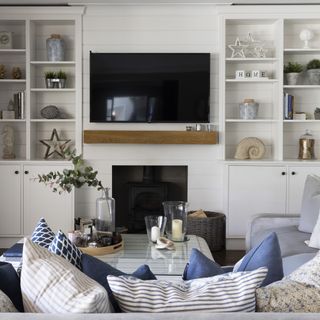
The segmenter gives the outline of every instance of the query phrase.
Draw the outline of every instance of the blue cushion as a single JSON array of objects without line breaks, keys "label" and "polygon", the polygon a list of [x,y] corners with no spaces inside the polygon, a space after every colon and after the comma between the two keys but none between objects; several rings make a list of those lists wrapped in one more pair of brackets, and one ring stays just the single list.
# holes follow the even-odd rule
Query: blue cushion
[{"label": "blue cushion", "polygon": [[268,236],[257,246],[253,248],[245,255],[236,271],[251,271],[257,269],[261,267],[267,267],[268,271],[267,275],[261,286],[265,286],[271,283],[282,279],[284,275],[283,274],[283,269],[281,253],[278,238],[275,231]]},{"label": "blue cushion", "polygon": [[80,269],[81,269],[81,258],[82,252],[73,244],[71,242],[61,230],[59,230],[57,234],[54,238],[48,249],[52,252],[58,255],[63,257],[75,266]]},{"label": "blue cushion", "polygon": [[36,243],[41,246],[46,248],[50,248],[49,247],[55,236],[54,232],[51,229],[48,225],[44,218],[41,218],[38,223],[32,234],[31,239],[34,243]]},{"label": "blue cushion", "polygon": [[10,299],[15,306],[18,311],[23,312],[24,310],[23,305],[19,278],[15,270],[11,264],[3,262],[0,262],[0,290],[4,292]]},{"label": "blue cushion", "polygon": [[217,263],[210,259],[197,249],[193,248],[189,259],[189,263],[187,263],[182,276],[183,280],[189,280],[206,277],[209,277],[225,273],[226,271]]},{"label": "blue cushion", "polygon": [[[82,254],[81,261],[82,267],[82,271],[88,276],[103,286],[106,290],[108,292],[110,301],[113,306],[115,312],[121,312],[121,310],[113,295],[108,283],[107,278],[108,275],[112,275],[116,276],[127,275],[121,271],[102,261],[92,256],[86,254]],[[141,265],[137,270],[132,273],[132,277],[133,276],[142,280],[155,280],[156,278],[147,265]]]}]

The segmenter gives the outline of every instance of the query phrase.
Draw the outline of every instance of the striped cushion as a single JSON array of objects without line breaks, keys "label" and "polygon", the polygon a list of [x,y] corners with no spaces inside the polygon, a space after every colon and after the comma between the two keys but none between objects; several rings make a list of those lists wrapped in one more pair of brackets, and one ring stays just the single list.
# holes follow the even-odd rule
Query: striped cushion
[{"label": "striped cushion", "polygon": [[122,276],[118,277],[112,276],[107,277],[109,285],[123,312],[184,312],[188,311],[209,312],[255,312],[255,290],[263,281],[267,273],[267,268],[260,268],[249,272],[229,273],[212,277],[196,279],[188,281],[172,282],[161,280],[142,281],[136,278]]},{"label": "striped cushion", "polygon": [[38,244],[43,247],[48,248],[55,236],[54,232],[51,229],[48,225],[44,218],[41,218],[32,234],[31,239],[33,242]]},{"label": "striped cushion", "polygon": [[25,312],[48,313],[104,313],[110,310],[108,295],[104,288],[93,280],[88,277],[62,257],[56,255],[34,243],[26,238],[24,242],[23,259],[23,266],[21,276],[21,288],[23,301]]},{"label": "striped cushion", "polygon": [[48,249],[52,252],[60,256],[61,256],[67,260],[78,268],[81,269],[81,258],[82,252],[73,244],[72,243],[60,229],[51,243]]}]

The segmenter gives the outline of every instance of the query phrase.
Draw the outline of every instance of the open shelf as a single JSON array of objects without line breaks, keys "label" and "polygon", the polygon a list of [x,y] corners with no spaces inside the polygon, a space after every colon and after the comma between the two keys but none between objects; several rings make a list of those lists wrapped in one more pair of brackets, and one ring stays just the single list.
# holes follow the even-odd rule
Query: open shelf
[{"label": "open shelf", "polygon": [[214,131],[141,131],[111,130],[84,130],[84,143],[90,144],[107,143],[139,144],[218,144],[218,133]]}]

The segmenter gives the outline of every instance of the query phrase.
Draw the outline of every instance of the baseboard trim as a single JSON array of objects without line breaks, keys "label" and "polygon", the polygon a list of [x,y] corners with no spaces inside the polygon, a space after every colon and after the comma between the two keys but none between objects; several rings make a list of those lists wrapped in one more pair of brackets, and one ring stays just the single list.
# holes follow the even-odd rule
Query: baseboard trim
[{"label": "baseboard trim", "polygon": [[226,250],[245,250],[245,239],[243,238],[239,238],[235,239],[233,238],[229,238],[227,239],[226,240]]}]

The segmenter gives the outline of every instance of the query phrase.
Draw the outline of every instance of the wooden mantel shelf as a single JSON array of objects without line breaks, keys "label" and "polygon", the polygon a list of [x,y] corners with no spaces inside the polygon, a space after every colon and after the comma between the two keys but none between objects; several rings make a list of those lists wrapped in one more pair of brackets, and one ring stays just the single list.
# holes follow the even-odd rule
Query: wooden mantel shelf
[{"label": "wooden mantel shelf", "polygon": [[84,130],[84,143],[90,144],[109,143],[138,144],[218,144],[218,133],[214,131],[142,131],[109,130],[108,130]]}]

